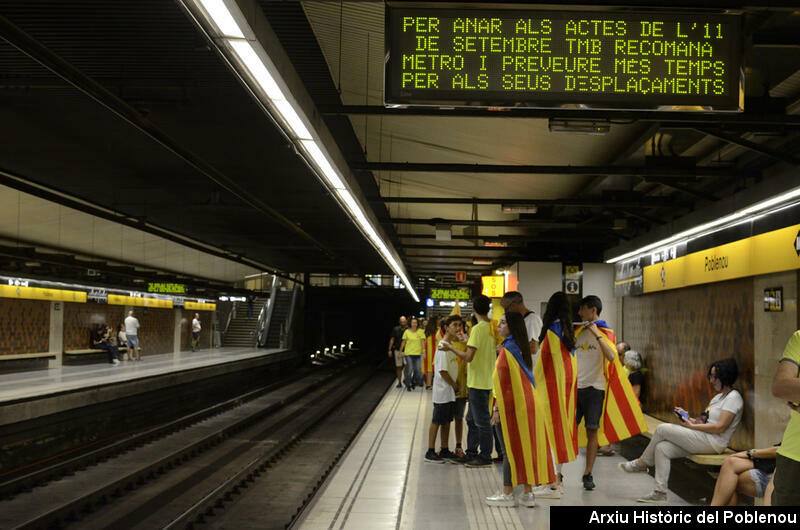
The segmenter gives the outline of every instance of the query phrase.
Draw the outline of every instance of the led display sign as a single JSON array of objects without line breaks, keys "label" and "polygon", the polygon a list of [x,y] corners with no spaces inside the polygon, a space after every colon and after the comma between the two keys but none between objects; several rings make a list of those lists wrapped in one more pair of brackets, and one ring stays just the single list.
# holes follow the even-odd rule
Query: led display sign
[{"label": "led display sign", "polygon": [[438,288],[431,288],[430,298],[437,300],[466,300],[470,298],[470,290],[466,288],[448,289]]},{"label": "led display sign", "polygon": [[185,285],[176,283],[149,282],[147,292],[152,293],[177,294],[185,294],[186,292]]},{"label": "led display sign", "polygon": [[737,15],[694,12],[566,11],[480,7],[436,8],[387,5],[386,16],[386,39],[385,102],[389,104],[475,105],[494,106],[558,106],[566,104],[582,104],[602,108],[650,108],[676,106],[699,106],[721,110],[742,110],[741,17]]}]

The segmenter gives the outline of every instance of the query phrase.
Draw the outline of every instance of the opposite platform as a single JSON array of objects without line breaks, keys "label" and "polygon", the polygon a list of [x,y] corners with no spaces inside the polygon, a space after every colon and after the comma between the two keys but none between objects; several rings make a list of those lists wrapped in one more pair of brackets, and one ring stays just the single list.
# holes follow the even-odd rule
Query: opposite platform
[{"label": "opposite platform", "polygon": [[[432,411],[431,392],[417,389],[413,392],[392,388],[387,393],[344,457],[296,524],[301,530],[376,529],[426,529],[455,528],[485,529],[506,528],[549,528],[549,507],[555,505],[635,505],[635,499],[653,488],[653,478],[646,474],[628,475],[616,467],[623,459],[617,456],[597,458],[593,473],[597,487],[594,491],[583,491],[581,480],[584,466],[584,455],[563,467],[565,493],[560,500],[540,499],[535,508],[489,508],[483,499],[501,489],[501,469],[498,464],[489,469],[470,469],[461,465],[428,463],[424,461]],[[669,491],[669,505],[688,505],[686,501]],[[454,447],[452,428],[450,448]]]}]

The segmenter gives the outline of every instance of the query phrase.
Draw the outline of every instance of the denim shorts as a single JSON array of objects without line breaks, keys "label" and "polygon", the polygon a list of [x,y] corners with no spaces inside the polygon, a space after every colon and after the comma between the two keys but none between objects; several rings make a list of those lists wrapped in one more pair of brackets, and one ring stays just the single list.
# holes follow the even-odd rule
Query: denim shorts
[{"label": "denim shorts", "polygon": [[433,409],[432,424],[441,425],[446,425],[453,421],[453,415],[455,407],[455,402],[449,402],[445,403],[433,403]]},{"label": "denim shorts", "polygon": [[580,425],[581,419],[585,417],[585,425],[586,429],[593,430],[599,429],[599,423],[602,415],[605,391],[597,389],[593,387],[579,388],[577,392],[576,423]]},{"label": "denim shorts", "polygon": [[136,335],[126,334],[128,348],[139,348],[138,337],[138,335]]},{"label": "denim shorts", "polygon": [[763,497],[767,486],[771,478],[771,474],[764,473],[763,471],[756,469],[749,470],[750,476],[755,486],[757,497]]}]

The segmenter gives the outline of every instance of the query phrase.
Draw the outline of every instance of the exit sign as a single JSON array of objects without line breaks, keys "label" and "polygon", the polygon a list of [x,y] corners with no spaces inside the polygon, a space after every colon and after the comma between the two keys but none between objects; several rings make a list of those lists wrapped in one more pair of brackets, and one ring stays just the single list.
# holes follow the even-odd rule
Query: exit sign
[{"label": "exit sign", "polygon": [[455,281],[458,282],[466,282],[467,278],[466,271],[456,271],[455,274]]}]

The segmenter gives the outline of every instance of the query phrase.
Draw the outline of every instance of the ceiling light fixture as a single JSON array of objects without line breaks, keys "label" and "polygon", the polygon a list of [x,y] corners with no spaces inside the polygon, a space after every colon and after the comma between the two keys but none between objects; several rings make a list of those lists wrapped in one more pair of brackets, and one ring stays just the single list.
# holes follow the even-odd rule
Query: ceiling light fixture
[{"label": "ceiling light fixture", "polygon": [[765,210],[800,197],[800,187],[763,201],[759,202],[730,214],[681,232],[672,236],[644,246],[630,252],[620,255],[605,261],[611,264],[638,257],[664,247],[672,246],[685,240],[697,238],[725,228],[730,225],[743,222],[744,218],[762,212],[766,216]]},{"label": "ceiling light fixture", "polygon": [[190,12],[206,20],[211,38],[220,51],[229,58],[236,72],[260,100],[292,140],[313,170],[334,195],[362,232],[402,282],[415,301],[419,303],[419,298],[410,281],[403,266],[379,234],[345,181],[301,107],[295,100],[269,55],[258,40],[235,0],[182,0],[184,7]]}]

